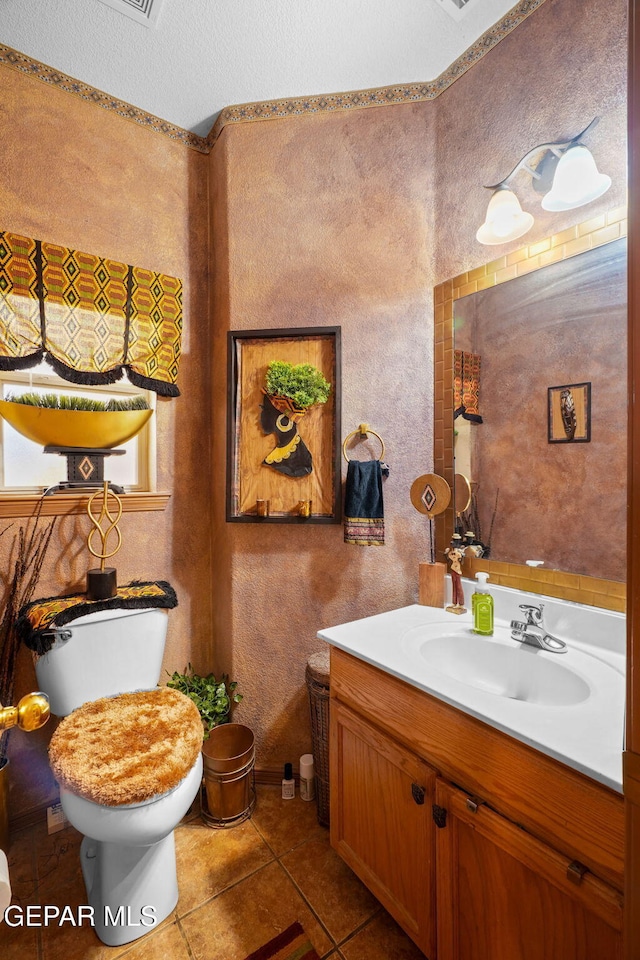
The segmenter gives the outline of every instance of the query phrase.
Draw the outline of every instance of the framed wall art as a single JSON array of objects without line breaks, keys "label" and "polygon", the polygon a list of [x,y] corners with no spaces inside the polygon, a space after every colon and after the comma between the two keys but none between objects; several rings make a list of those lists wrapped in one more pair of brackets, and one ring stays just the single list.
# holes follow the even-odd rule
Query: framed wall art
[{"label": "framed wall art", "polygon": [[228,446],[227,469],[227,521],[267,523],[339,523],[341,519],[341,467],[339,446],[341,382],[340,327],[314,327],[304,328],[232,331],[228,335]]},{"label": "framed wall art", "polygon": [[548,442],[553,443],[590,442],[591,420],[591,382],[551,387],[548,388]]}]

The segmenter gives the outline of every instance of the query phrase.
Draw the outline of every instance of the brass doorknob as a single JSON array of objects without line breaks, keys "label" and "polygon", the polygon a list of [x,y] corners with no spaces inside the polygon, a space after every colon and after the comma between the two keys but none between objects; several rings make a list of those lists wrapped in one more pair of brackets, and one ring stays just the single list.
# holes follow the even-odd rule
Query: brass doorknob
[{"label": "brass doorknob", "polygon": [[0,730],[16,726],[28,732],[38,729],[46,723],[50,715],[50,709],[49,698],[43,692],[33,692],[24,696],[16,707],[0,707]]}]

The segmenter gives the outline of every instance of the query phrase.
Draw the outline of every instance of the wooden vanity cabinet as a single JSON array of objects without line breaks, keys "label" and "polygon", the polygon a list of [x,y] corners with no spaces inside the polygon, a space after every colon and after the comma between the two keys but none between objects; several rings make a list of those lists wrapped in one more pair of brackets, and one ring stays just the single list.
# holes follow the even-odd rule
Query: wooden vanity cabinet
[{"label": "wooden vanity cabinet", "polygon": [[331,843],[430,960],[618,960],[622,957],[622,910],[624,815],[623,796],[373,666],[332,647],[331,654]]},{"label": "wooden vanity cabinet", "polygon": [[434,956],[435,937],[434,844],[434,826],[432,808],[435,798],[436,772],[416,755],[335,700],[331,706],[331,782],[340,786],[332,792],[331,833],[333,846],[428,957]]},{"label": "wooden vanity cabinet", "polygon": [[579,868],[568,859],[462,791],[439,779],[436,789],[436,803],[441,811],[439,828],[436,833],[437,865],[437,960],[606,960],[622,960],[622,895],[587,872],[581,877]]}]

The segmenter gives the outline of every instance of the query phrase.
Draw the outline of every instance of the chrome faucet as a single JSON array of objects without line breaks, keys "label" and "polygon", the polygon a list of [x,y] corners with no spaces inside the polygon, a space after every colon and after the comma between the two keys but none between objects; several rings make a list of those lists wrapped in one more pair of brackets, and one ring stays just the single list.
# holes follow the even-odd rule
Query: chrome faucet
[{"label": "chrome faucet", "polygon": [[518,605],[525,615],[525,621],[511,620],[512,639],[550,652],[559,653],[566,653],[568,648],[565,642],[548,634],[544,625],[543,611],[545,605],[522,604]]}]

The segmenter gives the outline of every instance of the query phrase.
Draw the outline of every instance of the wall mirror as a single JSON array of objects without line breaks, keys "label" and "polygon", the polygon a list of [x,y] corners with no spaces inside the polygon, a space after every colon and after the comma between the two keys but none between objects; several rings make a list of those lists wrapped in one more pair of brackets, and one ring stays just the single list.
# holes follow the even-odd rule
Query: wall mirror
[{"label": "wall mirror", "polygon": [[[455,473],[471,480],[475,534],[490,545],[490,559],[497,569],[522,565],[528,576],[527,560],[544,562],[542,579],[550,570],[622,583],[626,580],[626,441],[627,434],[626,273],[626,223],[623,211],[616,211],[601,223],[579,226],[502,258],[436,287],[436,410],[441,412],[441,424],[436,423],[435,470],[453,484]],[[456,518],[452,509],[441,519],[436,541],[441,550],[448,544]]]}]

